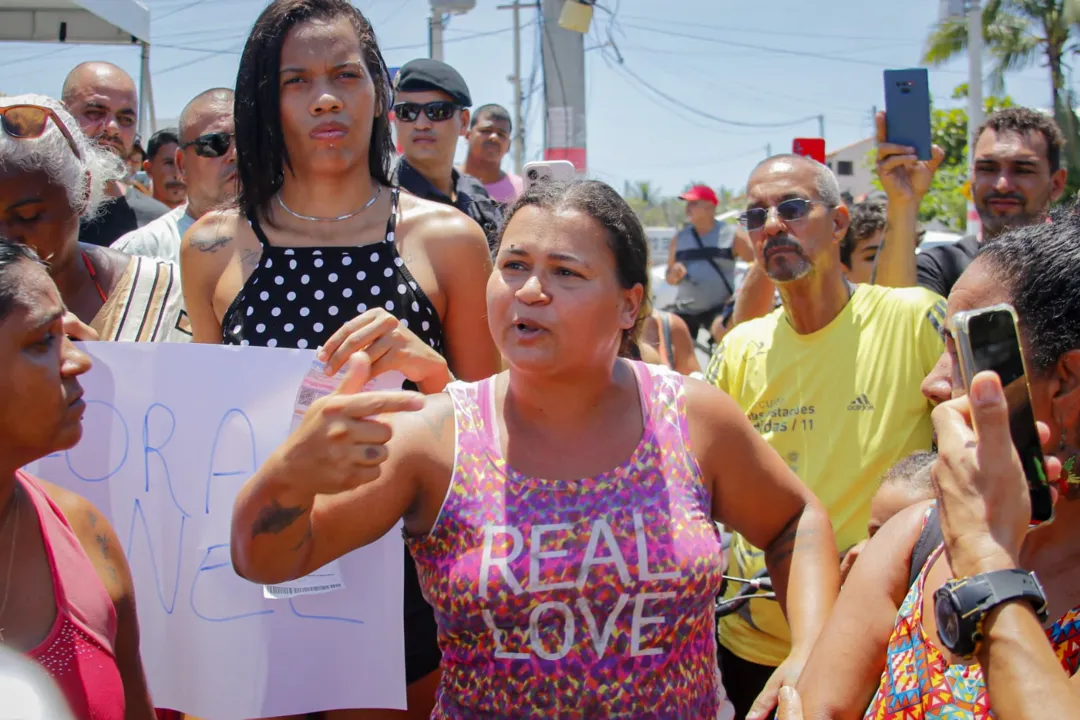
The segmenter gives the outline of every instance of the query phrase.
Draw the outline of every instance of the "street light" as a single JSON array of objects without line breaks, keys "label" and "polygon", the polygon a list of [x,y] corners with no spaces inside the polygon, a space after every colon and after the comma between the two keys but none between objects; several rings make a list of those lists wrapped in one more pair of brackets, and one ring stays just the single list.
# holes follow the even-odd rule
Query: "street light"
[{"label": "street light", "polygon": [[596,0],[566,0],[559,17],[558,25],[567,30],[587,34],[590,28],[593,12]]},{"label": "street light", "polygon": [[443,61],[443,31],[445,27],[445,15],[459,15],[464,14],[474,9],[476,5],[476,0],[430,0],[432,14],[429,23],[429,56],[433,59]]}]

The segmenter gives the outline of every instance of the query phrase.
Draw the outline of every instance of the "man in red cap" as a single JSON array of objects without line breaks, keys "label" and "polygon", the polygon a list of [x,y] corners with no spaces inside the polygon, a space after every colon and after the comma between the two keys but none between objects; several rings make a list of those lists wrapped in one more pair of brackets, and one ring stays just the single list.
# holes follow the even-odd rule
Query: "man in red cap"
[{"label": "man in red cap", "polygon": [[686,202],[687,223],[670,242],[666,278],[668,283],[678,287],[674,312],[687,323],[692,338],[696,339],[700,328],[710,329],[714,320],[723,310],[725,304],[734,294],[734,274],[736,257],[752,262],[752,253],[736,244],[734,226],[717,222],[715,215],[719,203],[716,193],[706,185],[694,185],[679,197]]}]

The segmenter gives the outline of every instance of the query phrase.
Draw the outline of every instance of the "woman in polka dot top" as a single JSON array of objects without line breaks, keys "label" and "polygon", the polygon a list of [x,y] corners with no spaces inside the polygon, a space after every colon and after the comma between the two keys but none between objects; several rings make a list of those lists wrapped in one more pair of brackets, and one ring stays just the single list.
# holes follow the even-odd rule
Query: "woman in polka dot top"
[{"label": "woman in polka dot top", "polygon": [[[324,0],[303,3],[281,0],[270,4],[257,21],[245,49],[236,86],[236,135],[240,207],[206,215],[188,232],[181,251],[186,300],[196,342],[295,348],[325,348],[329,372],[336,372],[354,351],[365,350],[372,357],[374,374],[397,369],[422,393],[441,392],[452,375],[476,381],[499,369],[499,358],[485,320],[484,286],[492,268],[486,238],[479,225],[455,209],[418,199],[390,186],[390,167],[393,151],[387,114],[392,101],[387,72],[368,21],[347,0]],[[433,703],[440,659],[433,612],[422,597],[413,561],[406,551],[405,586],[406,669],[411,717],[428,717]],[[262,80],[267,65],[282,68],[277,83]],[[348,714],[349,720],[384,716],[373,712]],[[279,108],[281,112],[259,112],[260,108]]]}]

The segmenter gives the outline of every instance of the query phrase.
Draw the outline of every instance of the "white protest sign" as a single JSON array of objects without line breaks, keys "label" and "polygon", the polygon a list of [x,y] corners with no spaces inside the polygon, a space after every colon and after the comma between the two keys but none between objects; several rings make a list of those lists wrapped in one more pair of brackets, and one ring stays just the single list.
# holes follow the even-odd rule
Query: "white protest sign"
[{"label": "white protest sign", "polygon": [[247,582],[234,574],[230,559],[230,522],[235,496],[244,482],[287,436],[299,384],[312,363],[313,351],[181,344],[87,343],[83,347],[94,359],[94,368],[82,378],[87,405],[83,438],[73,450],[47,457],[27,469],[33,474],[85,496],[111,519],[134,575],[142,642],[142,655],[154,704],[212,720],[271,717],[339,708],[405,708],[403,625],[403,541],[397,528],[376,543],[343,557],[333,568],[342,587],[331,592],[266,598],[263,586]]}]

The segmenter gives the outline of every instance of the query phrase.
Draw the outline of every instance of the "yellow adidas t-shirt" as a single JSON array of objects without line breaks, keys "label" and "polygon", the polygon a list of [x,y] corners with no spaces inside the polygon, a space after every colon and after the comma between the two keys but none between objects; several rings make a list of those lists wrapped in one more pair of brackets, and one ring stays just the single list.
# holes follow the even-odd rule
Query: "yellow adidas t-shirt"
[{"label": "yellow adidas t-shirt", "polygon": [[[865,538],[871,499],[883,474],[896,462],[917,450],[929,449],[932,443],[931,408],[919,386],[943,353],[944,299],[922,288],[895,289],[859,284],[843,312],[826,327],[810,335],[797,335],[782,310],[733,328],[715,352],[705,373],[708,380],[735,399],[761,434],[826,506],[841,551]],[[721,619],[720,642],[741,658],[761,665],[778,666],[790,651],[790,633],[778,603],[763,600],[749,602],[740,613]],[[764,554],[736,534],[732,544],[731,574],[748,579],[764,566]],[[732,583],[728,593],[733,595],[740,587]]]}]

